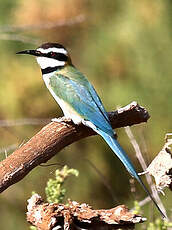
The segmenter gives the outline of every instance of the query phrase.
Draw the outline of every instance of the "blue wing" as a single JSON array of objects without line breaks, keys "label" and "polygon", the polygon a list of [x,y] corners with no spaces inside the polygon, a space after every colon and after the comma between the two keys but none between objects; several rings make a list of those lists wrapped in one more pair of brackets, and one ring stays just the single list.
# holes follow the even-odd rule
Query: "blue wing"
[{"label": "blue wing", "polygon": [[51,87],[57,96],[62,99],[72,107],[85,121],[89,121],[93,124],[99,129],[110,135],[114,135],[114,133],[110,124],[108,116],[98,96],[95,92],[91,86],[88,81],[81,83],[71,79],[63,75],[58,74],[58,76],[52,76],[50,80],[50,83]]},{"label": "blue wing", "polygon": [[75,102],[74,101],[74,106],[77,111],[83,116],[86,121],[89,121],[96,126],[97,129],[99,129],[108,134],[114,136],[114,132],[110,124],[110,122],[107,114],[101,101],[93,87],[92,87],[90,83],[88,83],[87,87],[80,85],[76,82],[72,80],[70,80],[70,82],[72,86],[78,94],[80,100]]}]

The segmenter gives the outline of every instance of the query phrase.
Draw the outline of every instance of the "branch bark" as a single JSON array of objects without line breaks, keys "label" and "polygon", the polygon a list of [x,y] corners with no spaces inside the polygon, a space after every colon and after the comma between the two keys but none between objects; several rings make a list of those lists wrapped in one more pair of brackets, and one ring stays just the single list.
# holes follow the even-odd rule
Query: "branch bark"
[{"label": "branch bark", "polygon": [[80,204],[75,201],[69,201],[68,205],[63,204],[51,203],[45,203],[42,199],[38,194],[34,194],[28,201],[27,212],[27,221],[33,225],[37,227],[38,230],[47,230],[56,229],[73,230],[82,229],[97,230],[128,229],[134,229],[135,224],[144,222],[147,219],[132,213],[123,205],[120,205],[114,208],[110,209],[93,210],[92,207],[85,203]]},{"label": "branch bark", "polygon": [[[34,136],[25,144],[15,151],[9,156],[0,163],[0,193],[6,189],[13,184],[21,180],[25,176],[34,168],[42,163],[46,162],[61,150],[65,147],[83,138],[97,134],[90,129],[82,125],[76,126],[71,121],[67,121],[63,120],[66,122],[52,122],[44,127]],[[117,128],[142,123],[140,122],[145,122],[149,119],[149,115],[147,111],[143,107],[139,106],[136,102],[132,102],[132,103],[128,105],[113,112],[108,113],[113,128]]]}]

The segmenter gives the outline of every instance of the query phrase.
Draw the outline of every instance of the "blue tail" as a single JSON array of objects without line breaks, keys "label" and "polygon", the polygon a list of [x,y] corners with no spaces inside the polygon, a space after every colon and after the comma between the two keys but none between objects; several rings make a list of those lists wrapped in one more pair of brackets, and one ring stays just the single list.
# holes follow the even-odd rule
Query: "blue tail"
[{"label": "blue tail", "polygon": [[165,214],[163,213],[154,199],[149,191],[146,187],[137,173],[134,167],[129,158],[118,142],[115,138],[116,137],[113,137],[100,130],[96,131],[100,134],[110,147],[117,156],[122,162],[128,171],[133,177],[137,179],[137,180],[141,185],[145,191],[149,196],[161,214],[163,218],[166,218]]}]

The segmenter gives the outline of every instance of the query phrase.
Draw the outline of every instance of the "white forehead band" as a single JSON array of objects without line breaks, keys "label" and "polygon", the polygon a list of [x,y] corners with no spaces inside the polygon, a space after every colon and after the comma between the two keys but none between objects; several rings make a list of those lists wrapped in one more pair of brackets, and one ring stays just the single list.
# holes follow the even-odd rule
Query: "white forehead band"
[{"label": "white forehead band", "polygon": [[46,49],[40,48],[38,48],[37,51],[40,51],[42,53],[46,53],[53,52],[67,54],[67,51],[63,48],[59,48],[53,47],[51,48]]}]

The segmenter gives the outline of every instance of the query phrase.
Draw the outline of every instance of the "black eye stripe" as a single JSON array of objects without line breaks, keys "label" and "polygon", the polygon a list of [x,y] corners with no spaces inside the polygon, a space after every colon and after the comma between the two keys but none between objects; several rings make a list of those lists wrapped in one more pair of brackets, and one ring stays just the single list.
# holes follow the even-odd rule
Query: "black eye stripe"
[{"label": "black eye stripe", "polygon": [[42,53],[42,55],[40,56],[42,56],[55,59],[59,61],[64,61],[64,62],[68,60],[68,56],[67,56],[64,54],[63,53],[49,52],[50,53],[45,54],[47,53]]},{"label": "black eye stripe", "polygon": [[57,60],[63,61],[67,61],[68,58],[65,54],[61,53],[57,53],[55,57],[56,57]]}]

